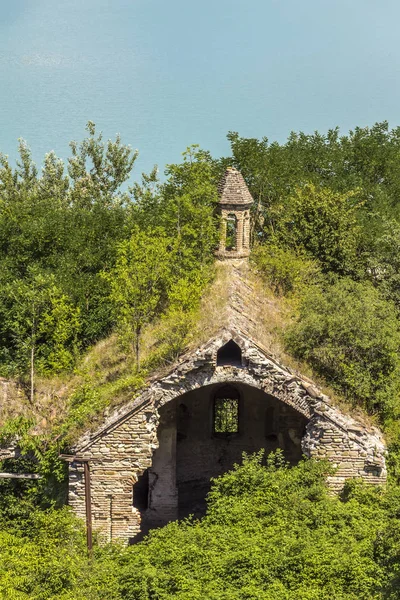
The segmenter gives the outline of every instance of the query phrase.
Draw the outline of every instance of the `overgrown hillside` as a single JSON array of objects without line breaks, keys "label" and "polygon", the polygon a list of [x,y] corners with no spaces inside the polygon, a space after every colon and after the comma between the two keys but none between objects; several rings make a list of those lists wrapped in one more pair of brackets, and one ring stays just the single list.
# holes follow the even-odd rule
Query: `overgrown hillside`
[{"label": "overgrown hillside", "polygon": [[[381,598],[395,598],[398,573],[400,440],[400,131],[382,123],[341,136],[337,130],[310,136],[292,133],[284,145],[229,134],[232,156],[218,159],[194,146],[185,151],[182,164],[170,165],[161,183],[155,170],[130,187],[127,183],[137,155],[119,140],[105,142],[89,122],[86,140],[73,144],[67,165],[49,153],[39,173],[24,142],[20,143],[20,161],[15,169],[1,155],[0,182],[0,374],[7,389],[0,410],[3,446],[17,437],[25,453],[19,460],[4,460],[3,470],[38,470],[44,478],[35,483],[0,483],[0,513],[4,552],[0,559],[15,574],[0,581],[4,598],[286,598]],[[50,509],[63,503],[65,471],[58,457],[79,432],[116,404],[132,397],[153,371],[165,368],[212,326],[225,290],[222,275],[214,265],[213,253],[219,231],[215,211],[217,182],[228,165],[240,169],[254,198],[251,265],[270,346],[293,366],[320,380],[348,410],[361,411],[382,426],[388,439],[391,480],[386,493],[349,487],[343,500],[327,498],[322,478],[324,468],[307,463],[294,470],[259,467],[254,461],[216,483],[208,517],[200,524],[171,525],[134,550],[100,549],[95,569],[80,557],[84,544],[80,527],[65,509]],[[300,508],[297,515],[271,508],[273,488]],[[228,544],[226,563],[218,559],[218,535]],[[266,536],[288,549],[286,558],[276,552]],[[246,569],[257,583],[240,590]],[[326,554],[338,569],[317,568]],[[309,521],[300,525],[302,505],[311,511]],[[216,587],[203,577],[211,563]],[[232,546],[241,536],[244,552],[239,556]],[[51,571],[49,586],[37,587]],[[259,497],[254,483],[266,483]],[[57,563],[59,553],[69,557],[65,563]],[[287,527],[289,537],[282,542],[280,533]],[[258,508],[249,512],[250,495]],[[18,562],[17,556],[26,553],[27,563]],[[251,477],[246,493],[241,487]],[[277,521],[270,527],[266,515]],[[308,573],[307,587],[301,573]],[[87,590],[80,590],[86,576]],[[301,486],[298,497],[293,486]],[[173,539],[179,539],[179,553]]]}]

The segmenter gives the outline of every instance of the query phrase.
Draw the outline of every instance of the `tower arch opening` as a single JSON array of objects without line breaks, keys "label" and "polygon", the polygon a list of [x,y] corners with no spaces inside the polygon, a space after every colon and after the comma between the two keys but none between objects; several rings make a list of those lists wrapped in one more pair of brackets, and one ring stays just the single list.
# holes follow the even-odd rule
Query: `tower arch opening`
[{"label": "tower arch opening", "polygon": [[235,214],[229,213],[226,218],[226,231],[225,246],[225,250],[229,251],[236,250],[237,240],[237,218]]},{"label": "tower arch opening", "polygon": [[217,210],[221,218],[220,240],[216,255],[221,259],[235,259],[248,257],[250,252],[250,208],[253,203],[253,199],[249,191],[241,173],[234,168],[228,167],[222,178],[218,189],[219,199]]}]

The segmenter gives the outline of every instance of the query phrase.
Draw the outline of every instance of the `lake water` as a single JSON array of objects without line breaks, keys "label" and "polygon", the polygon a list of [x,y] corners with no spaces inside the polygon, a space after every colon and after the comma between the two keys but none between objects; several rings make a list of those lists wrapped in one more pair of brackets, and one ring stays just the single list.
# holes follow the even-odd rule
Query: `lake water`
[{"label": "lake water", "polygon": [[51,149],[64,158],[68,155],[68,140],[83,138],[85,122],[92,119],[107,137],[121,133],[123,140],[141,151],[134,177],[158,163],[162,171],[166,163],[177,161],[187,145],[197,143],[218,155],[227,154],[229,149],[225,136],[230,129],[247,136],[264,136],[283,141],[291,130],[324,130],[337,124],[346,129],[358,124],[365,125],[386,118],[394,125],[398,123],[400,50],[397,42],[398,2],[388,0],[385,5],[367,0],[337,0],[333,2],[317,0],[212,0],[199,2],[150,0],[1,0],[0,43],[0,150],[15,159],[18,136],[24,137],[30,144],[37,163]]}]

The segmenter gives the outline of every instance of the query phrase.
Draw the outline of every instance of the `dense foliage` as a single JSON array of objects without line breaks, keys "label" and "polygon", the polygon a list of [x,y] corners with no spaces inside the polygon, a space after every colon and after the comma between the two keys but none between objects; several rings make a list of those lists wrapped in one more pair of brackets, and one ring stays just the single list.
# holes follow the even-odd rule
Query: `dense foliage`
[{"label": "dense foliage", "polygon": [[[400,306],[399,252],[400,234],[397,167],[400,151],[400,129],[390,130],[386,122],[341,136],[336,128],[324,134],[291,134],[286,144],[269,143],[267,139],[248,139],[229,133],[233,156],[216,160],[195,146],[188,149],[181,164],[168,166],[164,183],[159,182],[156,169],[131,186],[123,189],[135,163],[136,153],[119,140],[105,142],[89,121],[86,140],[72,143],[67,167],[51,153],[46,156],[41,174],[33,163],[27,144],[20,142],[20,160],[14,170],[1,155],[0,190],[0,375],[18,377],[27,387],[33,404],[35,392],[35,376],[70,371],[84,350],[114,330],[136,358],[136,370],[140,368],[140,345],[143,329],[151,320],[174,310],[179,331],[179,309],[192,310],[208,278],[218,229],[215,221],[216,183],[225,166],[232,163],[241,170],[256,201],[253,222],[254,261],[277,294],[295,297],[300,306],[293,329],[286,334],[288,350],[311,363],[313,368],[349,399],[371,410],[379,410],[382,420],[397,420],[399,388],[397,319]],[[355,331],[360,338],[350,357],[348,343]],[[341,323],[343,313],[349,323]],[[343,331],[336,337],[335,327]]]},{"label": "dense foliage", "polygon": [[[29,374],[32,403],[34,399],[34,374],[44,375],[70,370],[81,352],[122,324],[123,337],[130,332],[137,341],[136,353],[139,358],[139,333],[144,324],[164,311],[169,306],[169,292],[186,281],[191,284],[194,298],[198,298],[207,275],[205,268],[210,262],[217,232],[213,209],[216,201],[215,168],[209,155],[194,147],[188,150],[181,165],[169,165],[167,182],[160,184],[155,170],[140,183],[124,191],[121,186],[129,177],[137,155],[119,139],[105,143],[92,122],[87,124],[88,137],[81,143],[72,142],[66,173],[64,164],[51,153],[47,155],[40,175],[24,142],[20,142],[20,160],[14,170],[3,154],[0,159],[0,375],[23,378]],[[157,282],[150,283],[153,266],[157,266]],[[138,278],[127,285],[134,275]]]},{"label": "dense foliage", "polygon": [[[15,377],[24,387],[32,405],[36,405],[36,378],[78,372],[81,384],[71,391],[64,420],[43,440],[33,434],[36,423],[20,418],[4,425],[2,439],[18,434],[27,457],[6,466],[8,470],[39,470],[44,477],[39,483],[0,483],[0,593],[5,599],[198,599],[392,599],[397,598],[400,574],[400,496],[397,484],[400,474],[400,127],[391,131],[385,122],[341,136],[337,130],[309,135],[292,133],[286,143],[280,144],[228,134],[233,156],[217,159],[196,147],[188,148],[181,164],[169,165],[162,183],[155,169],[129,188],[128,182],[137,154],[119,140],[105,142],[89,121],[85,140],[73,143],[67,165],[50,152],[39,174],[25,141],[20,143],[20,160],[14,169],[3,154],[0,158],[0,376]],[[277,455],[263,468],[259,459],[246,459],[242,466],[213,483],[207,516],[200,522],[172,523],[133,548],[97,548],[92,562],[86,558],[82,527],[66,509],[53,508],[62,495],[63,469],[56,457],[67,435],[105,409],[122,388],[133,391],[142,385],[147,371],[164,361],[172,361],[182,351],[200,295],[212,274],[212,261],[218,228],[214,212],[217,180],[228,164],[240,169],[256,202],[253,211],[253,264],[276,295],[284,299],[292,317],[281,338],[287,349],[350,402],[374,414],[388,433],[392,481],[386,491],[368,489],[350,481],[342,498],[329,497],[324,484],[328,466],[307,461],[289,470]],[[118,365],[97,381],[81,358],[98,340],[106,340],[114,332],[125,354],[114,361],[128,365],[123,372]],[[152,354],[142,357],[142,338],[149,324],[158,327]]]},{"label": "dense foliage", "polygon": [[399,283],[398,247],[400,214],[398,161],[400,156],[400,127],[391,131],[385,121],[370,128],[357,128],[346,136],[340,136],[338,129],[310,135],[292,133],[286,144],[269,143],[265,137],[261,140],[242,138],[236,133],[229,134],[234,163],[242,172],[256,200],[253,261],[277,294],[294,299],[294,322],[285,335],[288,350],[296,356],[309,362],[314,370],[350,401],[370,411],[375,412],[390,434],[392,444],[397,444],[400,403],[400,381],[398,365],[400,348],[399,329],[400,288]]},{"label": "dense foliage", "polygon": [[320,286],[313,286],[303,297],[297,322],[289,330],[286,336],[288,347],[298,356],[302,357],[319,372],[323,373],[343,394],[357,400],[370,410],[379,409],[383,417],[393,409],[392,403],[396,396],[396,383],[399,377],[399,368],[400,326],[395,308],[391,303],[382,299],[377,291],[370,283],[354,281],[348,278],[342,278],[325,289]]},{"label": "dense foliage", "polygon": [[201,521],[176,522],[152,533],[147,540],[127,549],[116,546],[96,547],[93,560],[87,560],[84,549],[84,533],[80,524],[66,509],[40,511],[29,505],[29,501],[21,502],[15,513],[1,501],[0,592],[4,599],[35,600],[101,600],[166,600],[174,598],[185,600],[299,600],[362,600],[398,598],[400,537],[398,516],[400,498],[398,489],[387,492],[350,483],[341,498],[331,496],[327,490],[325,479],[331,468],[324,463],[306,461],[293,468],[287,468],[279,454],[269,456],[266,466],[261,465],[262,455],[245,458],[243,464],[215,481],[209,497],[207,516]]}]

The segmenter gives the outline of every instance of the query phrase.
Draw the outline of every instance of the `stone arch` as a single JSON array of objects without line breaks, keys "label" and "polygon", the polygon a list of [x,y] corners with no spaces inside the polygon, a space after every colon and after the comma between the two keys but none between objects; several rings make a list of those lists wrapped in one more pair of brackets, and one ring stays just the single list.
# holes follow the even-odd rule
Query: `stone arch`
[{"label": "stone arch", "polygon": [[230,251],[237,251],[238,229],[238,219],[235,213],[231,212],[226,215],[225,220],[225,250],[229,252]]},{"label": "stone arch", "polygon": [[[168,401],[158,405],[159,424],[157,430],[157,448],[153,448],[150,470],[150,492],[149,509],[142,515],[144,530],[194,513],[198,517],[204,514],[206,497],[209,490],[211,479],[223,474],[241,460],[243,452],[250,454],[264,448],[266,455],[280,447],[291,464],[297,463],[303,455],[301,443],[308,421],[301,413],[264,391],[261,387],[245,383],[239,378],[227,377],[225,381],[209,381],[203,386],[193,386],[182,394],[170,396]],[[237,409],[235,427],[216,427],[215,400],[234,399]]]},{"label": "stone arch", "polygon": [[[335,475],[328,480],[333,490],[340,490],[348,477],[358,477],[375,484],[384,483],[386,477],[385,462],[385,445],[381,435],[377,429],[363,425],[341,411],[309,380],[294,374],[277,362],[240,331],[225,330],[196,351],[188,355],[166,375],[148,382],[148,387],[131,402],[114,411],[96,432],[87,431],[77,444],[70,458],[70,491],[69,502],[77,514],[85,517],[85,508],[82,461],[89,461],[92,475],[92,494],[94,526],[105,533],[108,539],[118,538],[127,540],[141,533],[141,511],[132,506],[132,487],[152,464],[159,444],[158,429],[163,412],[174,405],[178,398],[207,386],[228,384],[249,386],[272,397],[283,406],[292,408],[308,422],[300,444],[305,455],[329,459],[337,468]],[[242,366],[217,364],[218,350],[233,339],[242,352]],[[273,410],[261,420],[265,423],[266,436],[271,442],[280,440],[275,421],[277,416]],[[191,414],[192,408],[188,403],[182,411],[182,422]],[[299,434],[293,431],[291,440],[298,443]],[[183,426],[181,439],[190,434]],[[168,436],[170,442],[177,438],[177,434]],[[172,510],[169,519],[177,518]],[[149,476],[149,485],[155,483]]]},{"label": "stone arch", "polygon": [[168,376],[156,383],[146,391],[146,397],[150,394],[154,401],[155,409],[173,400],[179,396],[196,389],[215,383],[231,382],[242,383],[258,389],[274,397],[278,400],[290,406],[309,420],[312,415],[311,399],[295,378],[290,378],[288,382],[277,379],[281,374],[270,371],[258,373],[249,369],[219,367],[211,369],[198,369],[186,374],[184,378]]}]

